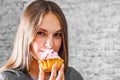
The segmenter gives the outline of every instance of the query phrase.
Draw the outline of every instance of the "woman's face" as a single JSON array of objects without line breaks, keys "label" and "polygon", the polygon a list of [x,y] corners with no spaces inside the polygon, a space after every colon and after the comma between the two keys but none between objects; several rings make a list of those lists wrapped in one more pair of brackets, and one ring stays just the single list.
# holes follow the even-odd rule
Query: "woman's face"
[{"label": "woman's face", "polygon": [[62,35],[61,26],[59,21],[57,17],[56,18],[56,14],[55,16],[52,12],[48,12],[50,13],[45,14],[42,19],[40,27],[35,38],[32,43],[32,56],[37,59],[39,59],[41,54],[42,53],[47,49],[52,49],[57,52],[58,52],[61,46],[62,42]]}]

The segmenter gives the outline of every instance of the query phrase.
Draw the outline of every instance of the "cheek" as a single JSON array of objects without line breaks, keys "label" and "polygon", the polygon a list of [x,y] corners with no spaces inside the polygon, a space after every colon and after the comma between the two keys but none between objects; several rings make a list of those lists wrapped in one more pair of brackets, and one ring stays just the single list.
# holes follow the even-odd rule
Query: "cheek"
[{"label": "cheek", "polygon": [[32,53],[31,53],[34,58],[37,59],[39,59],[37,58],[41,55],[39,54],[40,44],[37,42],[33,42],[32,45]]},{"label": "cheek", "polygon": [[57,40],[59,41],[55,41],[55,51],[58,52],[59,52],[60,48],[61,48],[62,40]]},{"label": "cheek", "polygon": [[33,53],[36,53],[38,49],[39,46],[37,45],[39,44],[33,43],[32,47],[33,51]]}]

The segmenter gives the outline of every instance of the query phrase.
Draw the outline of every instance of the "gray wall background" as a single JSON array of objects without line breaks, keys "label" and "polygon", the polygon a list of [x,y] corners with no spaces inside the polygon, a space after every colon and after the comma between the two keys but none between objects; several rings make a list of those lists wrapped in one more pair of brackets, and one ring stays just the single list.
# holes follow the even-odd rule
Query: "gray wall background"
[{"label": "gray wall background", "polygon": [[[62,9],[67,19],[68,24],[69,36],[69,54],[70,52],[69,59],[69,65],[75,68],[81,73],[84,78],[84,80],[120,80],[120,0],[51,0],[56,2]],[[32,1],[30,0],[0,0],[0,66],[1,66],[6,62],[10,55],[12,51],[12,48],[16,31],[17,30],[21,15],[22,12],[26,6],[27,5]]]}]

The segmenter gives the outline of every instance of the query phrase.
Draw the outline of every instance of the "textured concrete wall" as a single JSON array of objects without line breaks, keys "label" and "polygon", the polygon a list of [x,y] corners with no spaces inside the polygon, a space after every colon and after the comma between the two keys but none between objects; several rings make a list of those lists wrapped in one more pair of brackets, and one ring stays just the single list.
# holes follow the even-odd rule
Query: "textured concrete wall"
[{"label": "textured concrete wall", "polygon": [[[74,67],[75,68],[81,73],[85,80],[120,80],[120,0],[52,0],[55,1],[61,7],[67,19],[69,32],[69,53],[70,51],[69,60],[69,65]],[[1,66],[5,63],[12,51],[12,47],[14,40],[15,35],[19,22],[19,21],[21,14],[25,7],[32,0],[0,0],[0,66]]]}]

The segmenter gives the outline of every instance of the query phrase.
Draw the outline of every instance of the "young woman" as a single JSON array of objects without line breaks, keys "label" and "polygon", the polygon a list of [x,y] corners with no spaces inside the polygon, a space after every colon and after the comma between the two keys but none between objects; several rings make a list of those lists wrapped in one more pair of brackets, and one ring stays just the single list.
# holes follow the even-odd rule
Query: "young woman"
[{"label": "young woman", "polygon": [[[25,10],[21,19],[21,21],[18,29],[14,46],[12,54],[10,58],[6,64],[1,68],[0,76],[0,80],[83,80],[83,79],[80,74],[76,70],[71,67],[68,67],[68,42],[67,25],[65,17],[62,11],[59,6],[55,3],[51,1],[40,0],[36,0],[29,5],[28,6]],[[54,64],[51,72],[44,72],[38,63],[38,56],[46,49],[51,49],[57,52],[58,52],[59,56],[64,60],[64,62],[59,70],[57,70],[57,64]]]}]

